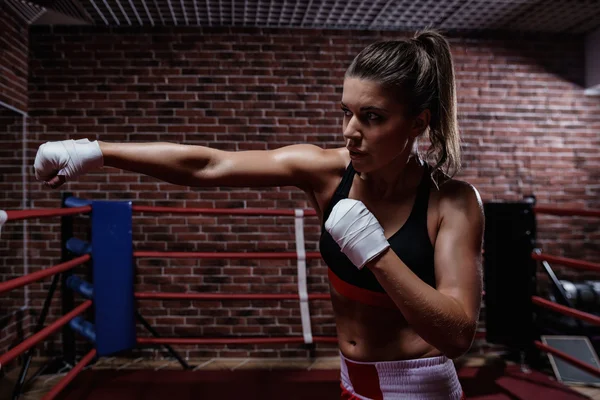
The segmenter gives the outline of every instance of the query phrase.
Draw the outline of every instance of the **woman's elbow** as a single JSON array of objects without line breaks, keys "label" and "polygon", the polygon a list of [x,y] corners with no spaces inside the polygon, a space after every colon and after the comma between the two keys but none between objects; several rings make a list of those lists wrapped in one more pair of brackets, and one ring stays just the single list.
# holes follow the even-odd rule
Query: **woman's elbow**
[{"label": "woman's elbow", "polygon": [[450,346],[444,351],[444,355],[449,358],[451,359],[455,359],[462,356],[468,352],[471,347],[472,343],[472,341],[465,341],[460,343],[456,343]]},{"label": "woman's elbow", "polygon": [[448,358],[453,359],[457,358],[467,353],[470,349],[473,343],[475,335],[476,329],[477,324],[473,324],[469,329],[464,330],[451,341],[443,351],[443,352]]}]

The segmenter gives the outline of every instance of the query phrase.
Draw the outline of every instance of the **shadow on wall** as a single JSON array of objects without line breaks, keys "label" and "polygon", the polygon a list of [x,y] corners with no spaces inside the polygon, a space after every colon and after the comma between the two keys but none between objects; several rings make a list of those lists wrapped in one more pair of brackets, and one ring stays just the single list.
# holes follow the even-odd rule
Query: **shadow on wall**
[{"label": "shadow on wall", "polygon": [[[469,52],[470,56],[480,54],[484,57],[480,65],[484,66],[491,65],[496,68],[494,72],[509,71],[520,74],[549,74],[556,78],[577,86],[582,89],[585,87],[585,35],[544,33],[546,34],[522,33],[490,32],[481,32],[475,36],[460,36],[448,35],[453,45],[464,43],[470,50],[478,49],[474,52]],[[488,58],[490,53],[494,55],[492,59]],[[539,77],[535,77],[536,82],[540,82]]]}]

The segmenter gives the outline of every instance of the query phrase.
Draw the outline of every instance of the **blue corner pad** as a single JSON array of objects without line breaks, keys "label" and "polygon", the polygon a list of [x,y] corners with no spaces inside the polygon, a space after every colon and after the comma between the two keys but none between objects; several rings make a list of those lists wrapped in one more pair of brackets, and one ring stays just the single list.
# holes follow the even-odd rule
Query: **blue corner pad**
[{"label": "blue corner pad", "polygon": [[84,337],[92,343],[96,343],[96,334],[95,329],[93,324],[82,318],[84,317],[77,316],[69,322],[69,326],[77,333]]},{"label": "blue corner pad", "polygon": [[71,252],[77,255],[90,254],[92,251],[92,247],[90,243],[74,237],[67,240],[66,248]]},{"label": "blue corner pad", "polygon": [[93,286],[76,275],[72,275],[67,278],[66,283],[68,287],[88,300],[93,298]]},{"label": "blue corner pad", "polygon": [[136,331],[134,295],[134,281],[132,231],[132,202],[93,201],[92,206],[92,231],[93,291],[95,312],[96,348],[99,356],[106,356],[122,351],[131,349],[136,346]]},{"label": "blue corner pad", "polygon": [[69,197],[64,200],[64,205],[67,207],[71,208],[87,206],[92,205],[93,202],[91,200],[76,198],[78,197]]}]

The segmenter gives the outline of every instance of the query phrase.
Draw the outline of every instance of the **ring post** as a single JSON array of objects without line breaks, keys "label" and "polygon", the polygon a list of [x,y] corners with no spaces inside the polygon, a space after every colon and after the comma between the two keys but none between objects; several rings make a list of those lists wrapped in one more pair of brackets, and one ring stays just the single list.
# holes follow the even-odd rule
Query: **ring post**
[{"label": "ring post", "polygon": [[[61,262],[66,262],[72,260],[72,253],[67,249],[67,241],[73,237],[73,216],[63,216],[61,219]],[[75,336],[73,332],[66,324],[62,329],[63,355],[64,362],[71,366],[75,365]],[[72,271],[66,271],[61,274],[61,300],[62,316],[73,310],[74,306],[74,297],[72,291],[67,288],[67,279],[72,275]],[[67,192],[62,195],[61,208],[67,208],[66,200],[73,195]]]},{"label": "ring post", "polygon": [[93,289],[95,313],[96,347],[100,357],[136,347],[136,328],[134,302],[133,282],[132,207],[131,202],[92,201],[92,242],[93,276]]}]

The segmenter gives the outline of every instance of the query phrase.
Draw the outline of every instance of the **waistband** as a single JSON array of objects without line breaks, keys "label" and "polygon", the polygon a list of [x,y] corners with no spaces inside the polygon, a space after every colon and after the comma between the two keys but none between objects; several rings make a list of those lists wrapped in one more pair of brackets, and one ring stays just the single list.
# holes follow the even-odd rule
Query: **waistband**
[{"label": "waistband", "polygon": [[445,356],[406,360],[378,362],[359,362],[348,359],[341,354],[341,383],[344,388],[359,399],[386,400],[400,399],[419,400],[460,400],[462,395],[462,389],[453,362]]}]

